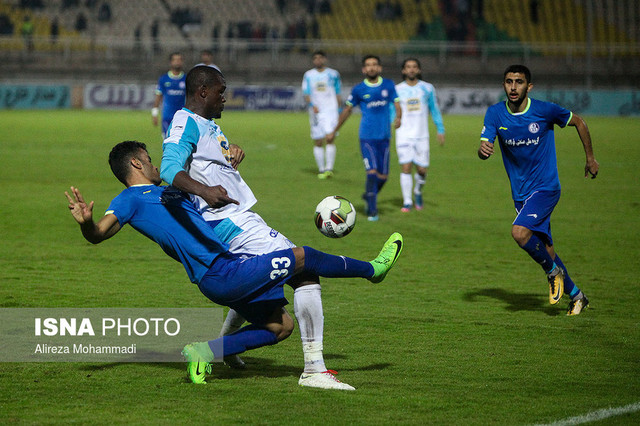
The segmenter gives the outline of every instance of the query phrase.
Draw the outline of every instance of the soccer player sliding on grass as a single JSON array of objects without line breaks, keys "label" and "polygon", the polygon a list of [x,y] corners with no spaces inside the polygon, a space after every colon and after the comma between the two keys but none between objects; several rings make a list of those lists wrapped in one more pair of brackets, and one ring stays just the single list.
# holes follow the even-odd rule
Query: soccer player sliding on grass
[{"label": "soccer player sliding on grass", "polygon": [[550,217],[560,197],[560,189],[555,148],[554,125],[564,127],[568,125],[576,127],[586,155],[585,176],[596,177],[600,167],[593,154],[591,139],[587,125],[581,117],[558,105],[529,98],[528,93],[533,86],[529,69],[522,65],[512,65],[504,71],[503,86],[508,100],[489,107],[485,116],[478,156],[485,161],[494,153],[494,139],[498,138],[505,168],[510,180],[512,194],[517,214],[512,226],[512,237],[546,272],[550,289],[549,298],[550,304],[557,304],[565,292],[571,299],[566,315],[579,315],[590,303],[587,298],[571,279],[561,259],[555,252],[550,227]]},{"label": "soccer player sliding on grass", "polygon": [[[158,186],[161,182],[158,170],[152,163],[144,144],[133,141],[125,141],[115,146],[108,157],[113,174],[127,187],[111,203],[105,214],[97,223],[93,221],[93,201],[87,204],[77,188],[71,187],[71,194],[65,191],[71,214],[79,224],[83,235],[90,243],[97,244],[113,236],[127,223],[158,244],[169,256],[182,263],[191,281],[197,284],[201,292],[213,302],[233,308],[251,323],[232,334],[209,341],[189,344],[184,347],[183,354],[188,362],[187,372],[193,383],[205,383],[205,374],[211,372],[211,362],[258,347],[275,344],[289,336],[293,329],[293,320],[284,307],[288,302],[284,297],[283,287],[285,283],[292,286],[305,285],[288,283],[294,275],[307,274],[333,278],[342,277],[363,277],[375,283],[381,282],[395,263],[403,248],[403,239],[399,233],[392,234],[377,257],[371,262],[327,254],[306,246],[274,251],[263,255],[229,253],[228,244],[222,241],[193,205],[188,195],[170,186]],[[336,379],[333,371],[327,370],[322,372],[302,373],[300,385],[330,389],[355,390],[351,386]],[[295,311],[304,303],[304,299],[296,302]]]}]

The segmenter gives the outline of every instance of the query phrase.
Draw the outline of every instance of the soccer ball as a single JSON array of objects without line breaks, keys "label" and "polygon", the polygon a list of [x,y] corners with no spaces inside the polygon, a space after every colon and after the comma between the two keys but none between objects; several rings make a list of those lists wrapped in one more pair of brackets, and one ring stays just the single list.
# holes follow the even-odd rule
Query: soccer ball
[{"label": "soccer ball", "polygon": [[332,238],[340,238],[349,234],[353,229],[355,225],[356,213],[354,206],[345,198],[340,196],[330,196],[325,198],[317,205],[315,213],[315,224],[319,231],[326,236]]}]

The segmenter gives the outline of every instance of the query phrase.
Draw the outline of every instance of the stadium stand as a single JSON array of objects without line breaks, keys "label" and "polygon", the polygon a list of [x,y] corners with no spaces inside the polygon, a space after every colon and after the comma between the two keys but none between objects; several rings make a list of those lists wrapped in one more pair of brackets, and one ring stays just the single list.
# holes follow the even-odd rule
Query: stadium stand
[{"label": "stadium stand", "polygon": [[[316,47],[329,51],[334,66],[358,76],[360,56],[372,51],[384,57],[385,63],[399,61],[408,54],[426,57],[426,71],[440,73],[446,78],[492,68],[491,63],[506,59],[528,61],[546,57],[545,67],[552,71],[569,75],[584,72],[587,55],[593,55],[593,73],[623,73],[623,69],[639,69],[640,3],[636,0],[262,0],[183,0],[177,3],[166,0],[0,0],[0,70],[28,75],[31,69],[47,69],[54,75],[69,75],[69,64],[73,64],[71,77],[84,76],[88,71],[103,76],[133,72],[141,79],[147,79],[166,66],[166,55],[175,49],[184,53],[188,64],[197,62],[200,49],[214,49],[216,63],[250,83],[256,79],[296,82],[309,64],[308,53]],[[32,16],[34,48],[27,57],[21,26],[26,15]],[[103,2],[109,5],[110,15],[106,19],[100,12]],[[50,37],[53,21],[58,21],[58,37]],[[85,29],[76,28],[79,15],[85,16]]]}]

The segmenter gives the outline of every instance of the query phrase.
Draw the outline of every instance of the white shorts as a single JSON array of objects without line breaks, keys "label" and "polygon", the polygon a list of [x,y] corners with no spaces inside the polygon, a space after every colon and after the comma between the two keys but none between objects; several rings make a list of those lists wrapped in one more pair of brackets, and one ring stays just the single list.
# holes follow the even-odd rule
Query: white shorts
[{"label": "white shorts", "polygon": [[296,247],[289,239],[274,229],[268,226],[264,220],[255,212],[249,210],[221,221],[214,229],[218,235],[230,245],[229,250],[231,253],[264,254],[279,250]]},{"label": "white shorts", "polygon": [[324,113],[320,112],[317,114],[315,114],[311,111],[309,114],[311,132],[311,138],[314,140],[319,140],[325,138],[327,134],[332,133],[337,125],[338,121],[338,114],[336,110],[336,112]]},{"label": "white shorts", "polygon": [[427,168],[429,165],[430,156],[429,149],[429,138],[422,139],[396,139],[396,147],[399,163],[402,164],[412,163],[418,166]]}]

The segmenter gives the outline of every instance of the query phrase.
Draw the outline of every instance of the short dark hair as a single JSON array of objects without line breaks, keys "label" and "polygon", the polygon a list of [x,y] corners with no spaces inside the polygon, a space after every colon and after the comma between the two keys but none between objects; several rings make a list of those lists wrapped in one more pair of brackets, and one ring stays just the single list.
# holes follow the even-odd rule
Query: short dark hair
[{"label": "short dark hair", "polygon": [[193,68],[187,73],[186,80],[186,97],[193,96],[199,88],[203,86],[207,87],[211,87],[219,81],[223,81],[224,77],[218,69],[205,65],[200,65]]},{"label": "short dark hair", "polygon": [[178,55],[178,56],[182,56],[183,55],[179,52],[171,52],[169,55],[169,61],[171,61],[173,57],[173,56]]},{"label": "short dark hair", "polygon": [[113,173],[119,181],[126,186],[127,182],[126,181],[130,172],[130,159],[136,157],[141,149],[147,152],[146,144],[136,141],[124,141],[114,146],[109,155],[109,164]]},{"label": "short dark hair", "polygon": [[[411,61],[416,62],[417,65],[420,70],[422,70],[421,64],[419,60],[417,58],[413,57],[409,57],[404,60],[401,67],[401,71],[405,67],[406,63]],[[421,72],[417,74],[417,78],[422,80],[422,76]],[[402,73],[402,77],[404,80],[405,76],[404,73]]]},{"label": "short dark hair", "polygon": [[368,54],[370,55],[365,55],[362,60],[362,66],[364,66],[366,61],[369,59],[376,59],[379,65],[381,65],[381,61],[379,57],[376,55]]},{"label": "short dark hair", "polygon": [[527,83],[531,83],[532,82],[530,70],[526,67],[527,66],[517,64],[515,65],[511,65],[504,70],[503,79],[504,81],[504,79],[508,73],[519,73],[524,74]]},{"label": "short dark hair", "polygon": [[320,50],[315,50],[312,54],[312,58],[318,55],[325,57],[327,56],[325,52],[326,51]]}]

